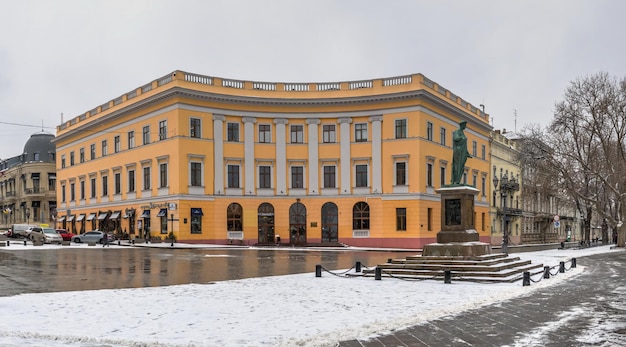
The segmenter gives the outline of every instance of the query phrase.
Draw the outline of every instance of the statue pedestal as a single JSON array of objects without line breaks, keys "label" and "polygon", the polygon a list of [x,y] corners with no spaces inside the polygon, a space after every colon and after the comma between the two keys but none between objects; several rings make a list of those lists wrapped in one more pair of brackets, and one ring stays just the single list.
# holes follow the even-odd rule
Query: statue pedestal
[{"label": "statue pedestal", "polygon": [[461,185],[443,187],[436,191],[441,195],[441,222],[442,230],[437,233],[437,243],[425,245],[422,252],[422,256],[476,256],[480,255],[491,254],[491,245],[483,242],[479,242],[479,233],[475,230],[474,211],[474,198],[480,191],[473,187]]}]

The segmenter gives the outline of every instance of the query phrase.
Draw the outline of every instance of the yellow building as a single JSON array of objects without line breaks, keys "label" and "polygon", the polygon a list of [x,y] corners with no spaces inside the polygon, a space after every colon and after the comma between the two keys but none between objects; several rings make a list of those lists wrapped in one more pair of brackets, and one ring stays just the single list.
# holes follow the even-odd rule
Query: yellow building
[{"label": "yellow building", "polygon": [[488,192],[490,171],[488,152],[491,128],[486,114],[421,74],[361,81],[320,83],[281,83],[232,80],[176,71],[103,104],[58,126],[56,131],[59,225],[78,232],[100,228],[135,237],[176,235],[177,240],[186,242],[260,244],[275,243],[279,237],[282,244],[343,243],[356,246],[418,248],[435,240],[440,224],[440,199],[435,189],[451,182],[452,134],[460,121],[467,121],[468,147],[472,158],[467,160],[464,181],[481,191],[476,200],[476,226],[482,241],[489,242],[490,237]]}]

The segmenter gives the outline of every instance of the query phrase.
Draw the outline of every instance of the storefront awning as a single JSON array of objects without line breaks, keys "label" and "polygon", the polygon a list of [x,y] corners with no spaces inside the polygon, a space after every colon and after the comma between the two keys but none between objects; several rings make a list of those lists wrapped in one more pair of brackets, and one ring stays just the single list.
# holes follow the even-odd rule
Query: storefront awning
[{"label": "storefront awning", "polygon": [[100,220],[105,220],[107,218],[108,214],[109,213],[103,213],[99,214],[97,219]]},{"label": "storefront awning", "polygon": [[116,211],[112,213],[110,217],[110,219],[118,219],[120,215],[121,211]]},{"label": "storefront awning", "polygon": [[79,222],[84,220],[85,218],[85,214],[80,214],[77,218],[76,220],[79,221]]},{"label": "storefront awning", "polygon": [[75,217],[75,215],[70,215],[67,219],[68,222],[70,222],[74,221]]},{"label": "storefront awning", "polygon": [[164,209],[160,209],[159,214],[158,212],[157,217],[162,217],[167,216],[167,209],[163,208]]},{"label": "storefront awning", "polygon": [[65,218],[65,216],[61,216],[61,217],[57,219],[57,222],[61,222],[65,221],[66,216]]},{"label": "storefront awning", "polygon": [[95,220],[96,215],[95,213],[91,213],[91,215],[90,213],[86,220],[89,221],[93,220],[94,218]]},{"label": "storefront awning", "polygon": [[141,218],[150,218],[150,210],[144,210],[140,217]]},{"label": "storefront awning", "polygon": [[203,213],[201,208],[191,208],[191,215],[194,216],[194,215],[197,216],[203,216]]}]

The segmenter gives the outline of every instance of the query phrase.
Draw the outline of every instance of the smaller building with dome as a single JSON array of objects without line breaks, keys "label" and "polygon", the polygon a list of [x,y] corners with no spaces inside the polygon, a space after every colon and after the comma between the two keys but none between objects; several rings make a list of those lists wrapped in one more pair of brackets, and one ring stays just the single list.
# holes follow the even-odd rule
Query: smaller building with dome
[{"label": "smaller building with dome", "polygon": [[21,224],[48,225],[54,227],[54,219],[56,212],[56,150],[53,141],[54,135],[43,130],[32,135],[26,142],[22,153],[6,159],[0,159],[0,229],[5,230],[10,228],[12,224]]}]

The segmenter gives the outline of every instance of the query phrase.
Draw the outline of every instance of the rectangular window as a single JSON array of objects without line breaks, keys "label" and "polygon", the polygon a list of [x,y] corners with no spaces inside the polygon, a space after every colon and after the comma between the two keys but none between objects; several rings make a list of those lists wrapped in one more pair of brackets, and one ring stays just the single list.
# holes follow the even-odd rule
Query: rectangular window
[{"label": "rectangular window", "polygon": [[230,142],[239,142],[239,124],[237,123],[227,123],[227,141]]},{"label": "rectangular window", "polygon": [[149,167],[144,167],[143,170],[143,190],[147,190],[151,189],[151,168]]},{"label": "rectangular window", "polygon": [[61,200],[62,202],[66,202],[66,188],[65,190],[66,186],[65,185],[61,185]]},{"label": "rectangular window", "polygon": [[102,176],[102,196],[108,196],[108,176]]},{"label": "rectangular window", "polygon": [[128,192],[135,192],[135,170],[128,170]]},{"label": "rectangular window", "polygon": [[135,142],[134,131],[130,131],[127,133],[128,141],[128,149],[131,149],[135,147]]},{"label": "rectangular window", "polygon": [[336,167],[334,166],[324,166],[323,170],[324,170],[323,176],[324,175],[323,181],[324,179],[324,188],[336,188]]},{"label": "rectangular window", "polygon": [[195,213],[192,211],[197,210],[192,208],[191,219],[191,233],[194,234],[201,234],[202,228],[202,216],[201,212],[199,213]]},{"label": "rectangular window", "polygon": [[120,137],[119,135],[114,137],[114,152],[117,153],[121,151],[121,144]]},{"label": "rectangular window", "polygon": [[258,130],[259,128],[259,143],[271,143],[271,128],[269,124],[260,124]]},{"label": "rectangular window", "polygon": [[475,173],[472,178],[472,186],[475,187],[477,186],[477,176]]},{"label": "rectangular window", "polygon": [[396,230],[399,231],[406,231],[406,208],[396,208]]},{"label": "rectangular window", "polygon": [[85,161],[85,153],[84,148],[80,148],[79,153],[79,161],[80,163],[84,163]]},{"label": "rectangular window", "polygon": [[367,187],[368,185],[368,169],[367,165],[356,165],[356,187]]},{"label": "rectangular window", "polygon": [[440,185],[443,186],[446,184],[446,169],[445,167],[441,167],[440,170]]},{"label": "rectangular window", "polygon": [[190,118],[190,137],[195,138],[201,138],[201,120],[197,118]]},{"label": "rectangular window", "polygon": [[108,153],[108,149],[107,140],[103,140],[101,144],[101,152],[102,157],[106,156]]},{"label": "rectangular window", "polygon": [[114,174],[114,194],[121,194],[121,173],[118,172]]},{"label": "rectangular window", "polygon": [[70,183],[70,201],[75,201],[75,183]]},{"label": "rectangular window", "polygon": [[483,198],[485,195],[486,197],[486,178],[483,176],[481,179],[481,188]]},{"label": "rectangular window", "polygon": [[167,163],[162,163],[160,164],[159,165],[159,188],[164,188],[168,186],[168,181],[167,170],[168,166]]},{"label": "rectangular window", "polygon": [[446,128],[442,127],[440,129],[440,144],[444,146],[446,145],[446,137],[447,133]]},{"label": "rectangular window", "polygon": [[198,187],[202,186],[202,163],[198,162],[191,162],[190,165],[190,185]]},{"label": "rectangular window", "polygon": [[85,182],[86,181],[82,180],[80,182],[80,198],[81,200],[85,200]]},{"label": "rectangular window", "polygon": [[483,145],[481,145],[481,158],[484,160],[486,156],[486,147],[483,143]]},{"label": "rectangular window", "polygon": [[65,168],[66,166],[66,160],[65,155],[62,155],[61,158],[61,168]]},{"label": "rectangular window", "polygon": [[150,126],[144,126],[142,129],[142,144],[145,145],[149,144],[150,142]]},{"label": "rectangular window", "polygon": [[431,208],[427,208],[427,229],[428,231],[432,231],[433,229],[432,221],[433,219],[433,209]]},{"label": "rectangular window", "polygon": [[426,131],[426,139],[430,141],[433,141],[433,123],[431,122],[427,122]]},{"label": "rectangular window", "polygon": [[406,185],[406,162],[396,162],[396,185]]},{"label": "rectangular window", "polygon": [[291,187],[294,188],[304,188],[304,171],[302,166],[293,166],[295,167],[291,167]]},{"label": "rectangular window", "polygon": [[303,137],[303,125],[291,125],[290,130],[290,137],[291,143],[302,143],[304,142]]},{"label": "rectangular window", "polygon": [[90,178],[90,190],[91,188],[90,197],[92,198],[96,198],[96,193],[97,195],[96,188],[96,179],[97,178],[94,177]]},{"label": "rectangular window", "polygon": [[269,166],[259,166],[259,188],[271,188],[271,167]]},{"label": "rectangular window", "polygon": [[433,169],[433,164],[431,163],[427,163],[427,173],[426,171],[427,178],[426,176],[427,181],[427,183],[426,181],[428,187],[433,187],[433,174],[434,176]]},{"label": "rectangular window", "polygon": [[75,163],[74,156],[74,152],[72,152],[74,151],[70,152],[70,166],[73,166]]},{"label": "rectangular window", "polygon": [[167,215],[165,215],[160,217],[160,223],[161,229],[160,233],[163,234],[167,234],[168,228],[167,230],[168,225],[167,220]]},{"label": "rectangular window", "polygon": [[402,139],[407,138],[407,120],[405,119],[399,119],[395,120],[395,138],[398,139]]},{"label": "rectangular window", "polygon": [[238,188],[240,187],[239,182],[239,166],[237,165],[229,165],[228,164],[227,169],[228,188]]},{"label": "rectangular window", "polygon": [[473,157],[477,157],[477,143],[476,141],[472,141],[472,155]]},{"label": "rectangular window", "polygon": [[159,140],[165,140],[167,137],[167,120],[161,120],[163,121],[159,121]]},{"label": "rectangular window", "polygon": [[96,149],[95,144],[91,144],[90,147],[90,160],[94,160],[96,157]]},{"label": "rectangular window", "polygon": [[367,123],[357,123],[359,124],[355,124],[355,142],[366,142],[368,138],[367,135]]},{"label": "rectangular window", "polygon": [[323,124],[323,142],[326,143],[334,143],[336,142],[336,138],[335,125],[330,124],[332,125],[325,124],[324,126]]}]

